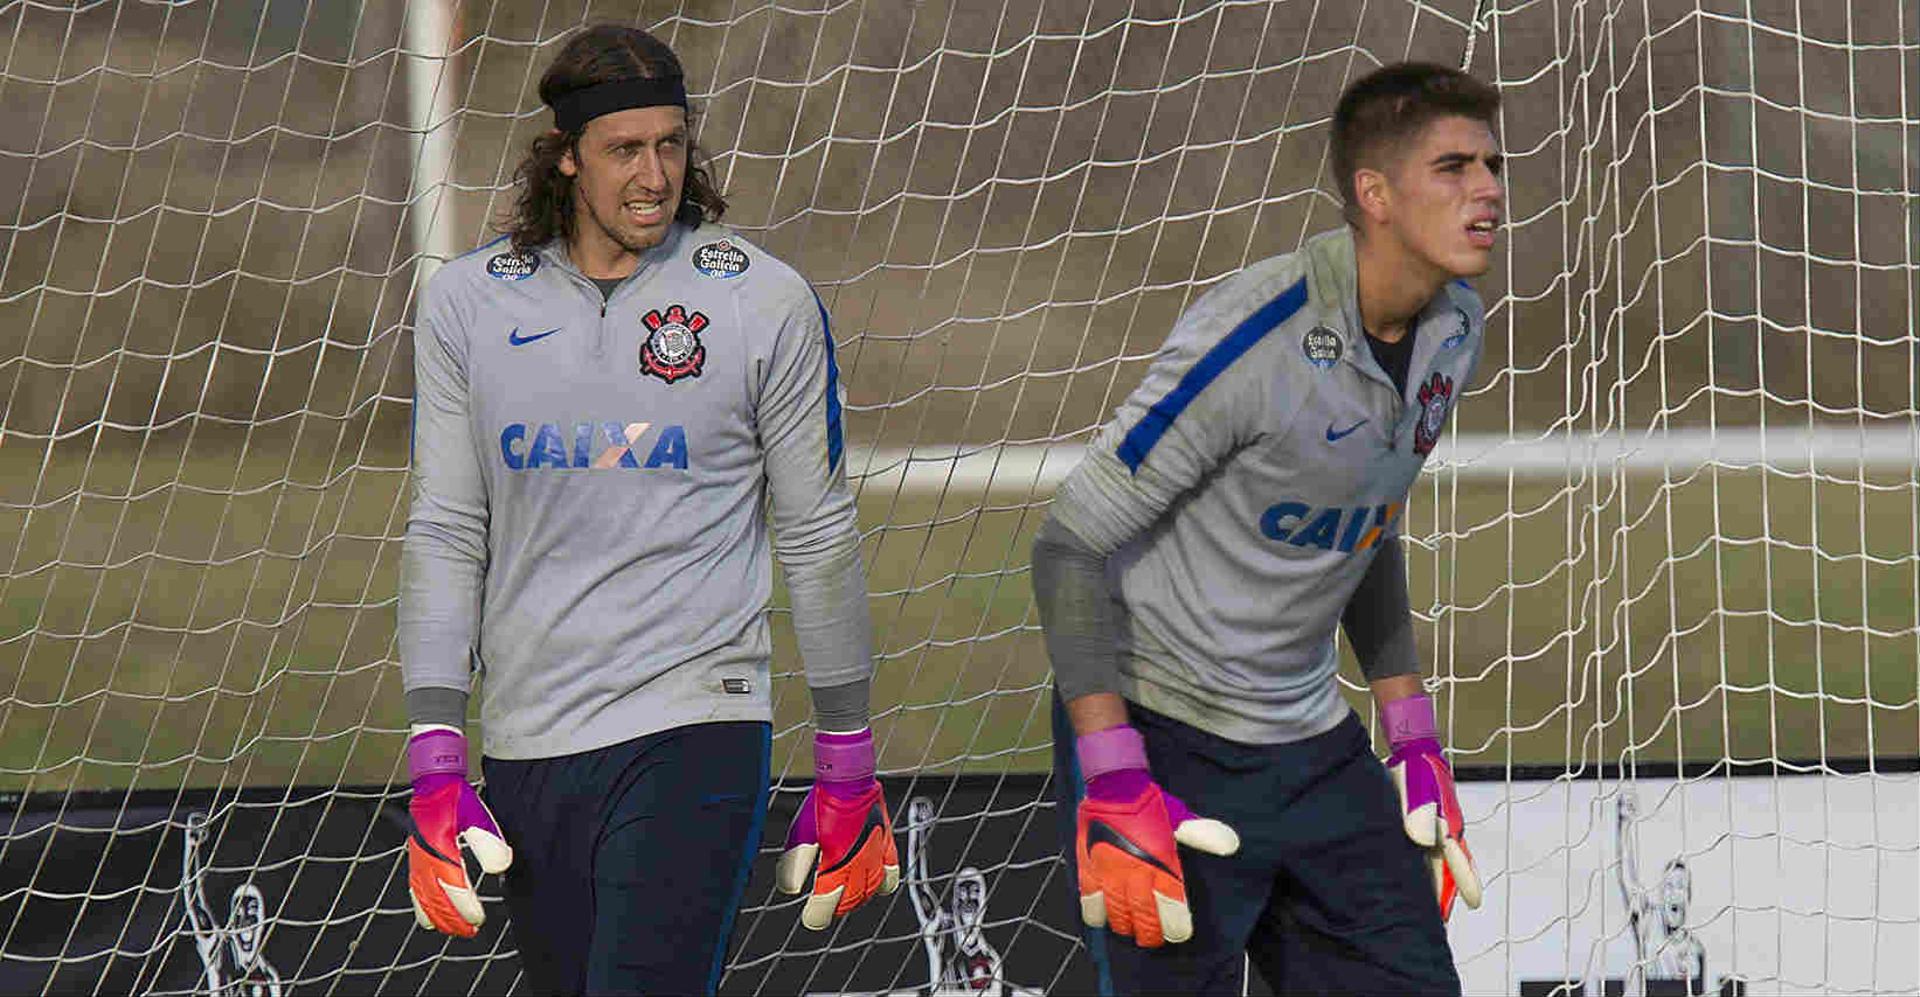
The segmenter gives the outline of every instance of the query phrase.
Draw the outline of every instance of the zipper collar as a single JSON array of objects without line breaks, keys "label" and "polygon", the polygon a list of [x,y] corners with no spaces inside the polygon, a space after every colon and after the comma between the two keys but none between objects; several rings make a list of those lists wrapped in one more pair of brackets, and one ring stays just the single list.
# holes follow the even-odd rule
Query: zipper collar
[{"label": "zipper collar", "polygon": [[[677,256],[687,227],[676,221],[670,227],[666,238],[658,245],[640,254],[636,267],[622,282],[615,291],[616,295],[633,283]],[[556,237],[537,248],[537,252],[545,264],[552,266],[569,275],[577,285],[591,292],[594,298],[604,306],[611,304],[611,298],[603,296],[598,286],[573,263],[564,240]]]},{"label": "zipper collar", "polygon": [[658,245],[641,254],[635,268],[610,294],[606,294],[572,262],[564,240],[556,238],[538,248],[538,253],[545,263],[554,267],[586,295],[597,314],[593,335],[589,339],[591,353],[597,357],[605,357],[609,349],[608,314],[620,294],[631,294],[630,288],[645,281],[654,272],[678,255],[685,227],[677,222],[670,226],[667,237]]},{"label": "zipper collar", "polygon": [[[1343,359],[1362,374],[1396,395],[1403,407],[1407,400],[1375,360],[1361,315],[1357,295],[1357,256],[1351,227],[1346,226],[1315,236],[1306,244],[1318,291],[1323,293],[1321,315],[1339,321],[1322,321],[1344,339]],[[1446,286],[1442,285],[1410,320],[1407,334],[1416,336],[1408,371],[1408,394],[1426,379],[1434,358],[1445,340],[1464,330],[1464,316],[1453,303]]]}]

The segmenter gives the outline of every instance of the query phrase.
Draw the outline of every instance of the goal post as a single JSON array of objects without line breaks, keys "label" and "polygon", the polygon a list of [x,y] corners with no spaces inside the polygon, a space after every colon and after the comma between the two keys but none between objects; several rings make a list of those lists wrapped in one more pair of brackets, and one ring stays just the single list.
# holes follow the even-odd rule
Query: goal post
[{"label": "goal post", "polygon": [[[1195,297],[1243,267],[1341,223],[1325,138],[1340,88],[1372,67],[1406,58],[1461,65],[1499,87],[1509,206],[1493,272],[1475,283],[1489,309],[1486,357],[1412,495],[1405,521],[1413,611],[1489,899],[1449,928],[1470,991],[1548,993],[1897,991],[1920,988],[1920,554],[1920,14],[1909,0],[1281,0],[926,0],[540,0],[186,0],[115,3],[0,3],[0,832],[0,991],[497,992],[523,986],[500,904],[480,938],[456,943],[414,930],[404,885],[405,723],[393,612],[406,508],[414,303],[435,268],[491,238],[528,141],[551,124],[535,85],[570,31],[594,20],[647,25],[686,63],[700,141],[731,204],[725,222],[811,280],[832,316],[876,636],[875,731],[912,888],[819,936],[797,929],[797,903],[771,889],[772,840],[751,876],[722,987],[729,992],[931,992],[985,979],[1009,992],[1071,992],[1089,986],[1052,805],[1049,671],[1028,583],[1028,547],[1055,489]],[[776,837],[811,779],[808,697],[778,594],[771,832]],[[1372,719],[1350,661],[1345,691]]]}]

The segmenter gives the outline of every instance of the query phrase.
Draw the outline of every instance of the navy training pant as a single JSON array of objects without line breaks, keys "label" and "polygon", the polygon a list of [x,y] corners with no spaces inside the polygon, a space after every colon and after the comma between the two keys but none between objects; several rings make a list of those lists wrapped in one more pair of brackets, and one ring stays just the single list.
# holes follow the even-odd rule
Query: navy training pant
[{"label": "navy training pant", "polygon": [[769,785],[770,725],[754,721],[687,725],[585,753],[537,760],[484,759],[485,797],[515,855],[504,884],[511,929],[526,974],[520,991],[544,994],[714,993],[719,983],[733,922],[761,836]]}]

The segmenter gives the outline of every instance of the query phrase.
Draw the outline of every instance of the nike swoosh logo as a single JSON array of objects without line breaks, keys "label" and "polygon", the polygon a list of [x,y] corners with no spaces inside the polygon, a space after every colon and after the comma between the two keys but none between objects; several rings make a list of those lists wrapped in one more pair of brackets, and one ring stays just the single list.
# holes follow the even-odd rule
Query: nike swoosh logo
[{"label": "nike swoosh logo", "polygon": [[539,333],[527,336],[520,336],[516,326],[510,333],[508,341],[511,346],[522,346],[542,339],[561,331],[558,327]]},{"label": "nike swoosh logo", "polygon": [[1127,837],[1121,832],[1102,819],[1094,818],[1089,820],[1086,836],[1089,855],[1096,844],[1107,844],[1172,876],[1178,876],[1159,859]]},{"label": "nike swoosh logo", "polygon": [[1336,442],[1355,432],[1368,423],[1371,419],[1363,419],[1344,430],[1336,430],[1334,424],[1330,422],[1325,435],[1327,442]]},{"label": "nike swoosh logo", "polygon": [[416,827],[410,830],[410,836],[413,842],[433,857],[450,864],[461,865],[459,861],[444,854],[427,841],[427,840]]},{"label": "nike swoosh logo", "polygon": [[861,831],[852,847],[834,865],[822,869],[821,873],[830,873],[843,867],[853,860],[861,851],[869,839],[876,833],[884,835],[888,833],[887,823],[881,818],[881,806],[877,802],[869,809]]}]

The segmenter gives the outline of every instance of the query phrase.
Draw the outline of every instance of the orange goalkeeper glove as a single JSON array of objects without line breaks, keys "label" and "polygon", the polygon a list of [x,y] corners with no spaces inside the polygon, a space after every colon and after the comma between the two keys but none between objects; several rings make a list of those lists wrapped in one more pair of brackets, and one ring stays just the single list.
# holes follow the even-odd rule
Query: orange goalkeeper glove
[{"label": "orange goalkeeper glove", "polygon": [[1382,717],[1392,751],[1387,764],[1401,803],[1405,831],[1413,841],[1425,849],[1443,922],[1450,917],[1456,898],[1464,900],[1469,908],[1478,908],[1482,901],[1482,889],[1477,870],[1464,838],[1464,817],[1457,799],[1452,772],[1441,751],[1432,699],[1422,694],[1382,704]]},{"label": "orange goalkeeper glove", "polygon": [[408,840],[408,882],[417,923],[423,928],[461,937],[473,937],[485,919],[482,905],[470,882],[459,847],[463,840],[487,873],[502,873],[510,867],[513,857],[495,821],[467,781],[466,739],[460,730],[447,725],[415,725],[406,750],[414,794],[409,805],[413,828]]},{"label": "orange goalkeeper glove", "polygon": [[812,873],[812,891],[801,911],[801,925],[811,930],[824,930],[836,916],[846,915],[877,894],[892,894],[898,887],[902,873],[883,792],[875,776],[875,756],[870,728],[851,734],[815,733],[816,782],[804,799],[786,838],[786,847],[776,866],[776,886],[788,895],[804,892]]},{"label": "orange goalkeeper glove", "polygon": [[1082,920],[1088,927],[1105,927],[1145,948],[1187,941],[1194,932],[1176,843],[1222,857],[1236,853],[1240,843],[1236,831],[1220,821],[1197,817],[1179,798],[1163,790],[1150,776],[1142,736],[1130,725],[1119,725],[1076,738],[1076,751],[1087,786],[1077,812],[1076,859]]}]

